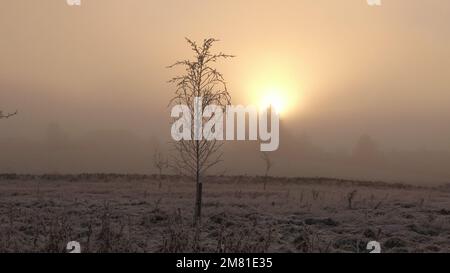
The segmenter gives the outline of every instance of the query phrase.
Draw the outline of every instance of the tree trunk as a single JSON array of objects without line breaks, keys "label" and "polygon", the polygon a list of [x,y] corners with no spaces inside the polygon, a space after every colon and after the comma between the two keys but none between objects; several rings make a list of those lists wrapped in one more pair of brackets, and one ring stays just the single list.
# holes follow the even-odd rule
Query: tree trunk
[{"label": "tree trunk", "polygon": [[[201,168],[200,163],[200,141],[196,139],[196,199],[195,203],[194,222],[194,227],[198,228],[201,222],[201,216],[202,196],[202,184],[200,180],[200,172]],[[202,80],[203,66],[203,59],[198,61],[200,62],[199,70],[199,77],[196,88],[197,90],[197,97],[201,97]],[[196,133],[195,131],[194,134]]]},{"label": "tree trunk", "polygon": [[200,180],[200,160],[199,155],[200,157],[199,150],[200,144],[198,140],[196,142],[196,148],[197,152],[196,157],[196,196],[195,201],[194,222],[194,227],[198,227],[198,226],[201,222],[201,216],[202,196],[202,184]]},{"label": "tree trunk", "polygon": [[202,198],[202,183],[198,182],[200,183],[197,183],[196,192],[195,210],[194,219],[194,226],[196,227],[201,224],[201,216]]}]

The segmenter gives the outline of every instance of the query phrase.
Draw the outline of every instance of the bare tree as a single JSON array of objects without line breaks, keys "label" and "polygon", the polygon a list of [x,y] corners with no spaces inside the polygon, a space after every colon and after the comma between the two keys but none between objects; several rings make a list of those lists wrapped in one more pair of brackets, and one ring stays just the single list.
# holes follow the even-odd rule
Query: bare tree
[{"label": "bare tree", "polygon": [[261,152],[261,157],[263,160],[265,164],[264,184],[264,190],[266,190],[266,186],[268,178],[268,174],[273,165],[273,164],[270,158],[268,153],[266,152]]},{"label": "bare tree", "polygon": [[158,168],[159,176],[159,187],[160,189],[162,185],[161,183],[162,177],[162,173],[164,169],[168,168],[169,165],[168,160],[166,157],[164,157],[162,153],[157,149],[156,148],[154,155],[154,166],[157,170]]},{"label": "bare tree", "polygon": [[[201,98],[203,112],[208,105],[217,105],[223,109],[231,103],[231,98],[227,89],[225,81],[222,74],[216,70],[213,66],[218,60],[230,58],[234,56],[221,53],[212,53],[211,50],[212,45],[219,40],[210,38],[204,40],[202,45],[197,45],[197,43],[186,38],[194,54],[193,60],[187,60],[179,61],[169,67],[171,68],[180,66],[184,68],[184,74],[173,78],[169,81],[176,86],[175,96],[171,100],[169,105],[184,105],[188,106],[191,114],[191,125],[196,121],[193,121],[195,104],[194,104],[195,98]],[[194,178],[196,185],[196,194],[194,214],[194,226],[198,226],[201,221],[202,193],[202,177],[206,171],[221,161],[222,155],[220,151],[222,144],[214,140],[208,141],[204,138],[195,141],[193,137],[192,140],[182,140],[173,143],[178,156],[173,158],[173,167],[181,174]],[[214,114],[209,118],[202,118],[202,122],[206,122],[214,118]],[[191,137],[194,133],[194,128],[191,128]]]},{"label": "bare tree", "polygon": [[353,208],[352,203],[353,205],[353,201],[357,193],[357,190],[354,190],[352,191],[347,194],[348,208],[348,209],[352,209]]},{"label": "bare tree", "polygon": [[9,113],[5,114],[0,110],[0,119],[4,119],[5,117],[5,119],[9,118],[18,114],[18,111],[17,111],[13,113]]}]

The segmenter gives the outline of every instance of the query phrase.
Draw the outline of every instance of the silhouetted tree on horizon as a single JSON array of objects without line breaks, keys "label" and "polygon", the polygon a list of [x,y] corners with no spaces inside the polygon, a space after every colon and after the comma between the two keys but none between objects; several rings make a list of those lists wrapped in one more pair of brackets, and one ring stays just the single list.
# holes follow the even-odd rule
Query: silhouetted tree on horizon
[{"label": "silhouetted tree on horizon", "polygon": [[365,134],[360,136],[353,150],[352,155],[352,160],[358,164],[369,165],[373,166],[378,164],[382,162],[382,154],[380,149],[377,143],[371,136]]},{"label": "silhouetted tree on horizon", "polygon": [[272,161],[267,152],[261,152],[261,157],[263,160],[265,164],[264,182],[264,190],[266,190],[266,188],[268,177],[269,172],[273,165]]},{"label": "silhouetted tree on horizon", "polygon": [[159,178],[158,176],[159,182],[159,187],[161,190],[162,184],[162,174],[164,169],[168,168],[169,164],[168,159],[161,153],[159,149],[155,149],[154,156],[154,167],[158,170]]}]

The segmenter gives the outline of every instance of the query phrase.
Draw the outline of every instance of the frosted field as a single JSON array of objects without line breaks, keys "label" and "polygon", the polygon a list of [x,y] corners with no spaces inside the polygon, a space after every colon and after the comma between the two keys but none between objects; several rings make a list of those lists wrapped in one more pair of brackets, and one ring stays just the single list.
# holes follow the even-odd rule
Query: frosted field
[{"label": "frosted field", "polygon": [[368,242],[373,240],[380,241],[383,252],[450,252],[450,185],[431,188],[394,184],[358,182],[324,179],[293,179],[269,178],[265,190],[263,177],[209,177],[204,179],[204,201],[202,227],[197,231],[191,227],[194,198],[194,184],[185,178],[173,176],[167,177],[128,175],[42,176],[22,176],[2,175],[0,179],[0,252],[64,252],[68,241],[80,241],[83,252],[357,252],[364,253]]}]

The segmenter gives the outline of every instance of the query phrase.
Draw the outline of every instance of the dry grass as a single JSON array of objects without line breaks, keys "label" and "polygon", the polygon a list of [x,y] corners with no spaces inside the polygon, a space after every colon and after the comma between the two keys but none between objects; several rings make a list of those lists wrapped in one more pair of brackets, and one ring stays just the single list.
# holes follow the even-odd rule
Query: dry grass
[{"label": "dry grass", "polygon": [[83,252],[322,252],[366,252],[365,246],[369,240],[380,240],[383,252],[450,252],[450,191],[449,187],[421,188],[398,184],[371,183],[323,179],[303,179],[271,178],[265,190],[260,186],[265,182],[259,177],[208,177],[205,186],[204,215],[201,226],[196,230],[191,226],[194,195],[192,184],[179,176],[166,176],[161,187],[157,176],[96,174],[76,176],[28,176],[6,175],[0,176],[0,252],[65,252],[66,243],[73,240],[81,242]]}]

